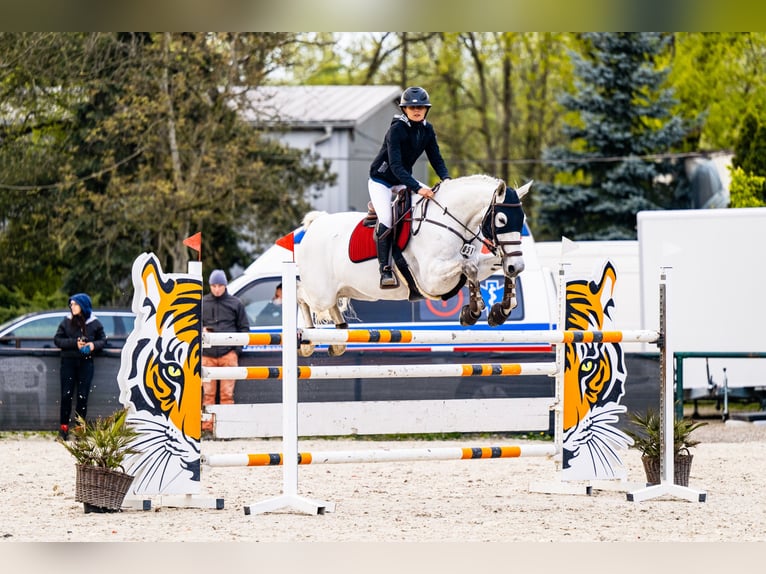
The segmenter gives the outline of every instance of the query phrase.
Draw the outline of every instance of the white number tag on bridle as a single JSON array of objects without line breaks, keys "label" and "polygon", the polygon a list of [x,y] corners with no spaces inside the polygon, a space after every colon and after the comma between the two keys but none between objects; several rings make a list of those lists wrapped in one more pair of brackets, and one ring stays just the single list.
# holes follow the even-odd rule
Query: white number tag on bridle
[{"label": "white number tag on bridle", "polygon": [[462,247],[460,252],[462,256],[467,257],[471,257],[475,251],[475,247],[471,244],[464,244]]}]

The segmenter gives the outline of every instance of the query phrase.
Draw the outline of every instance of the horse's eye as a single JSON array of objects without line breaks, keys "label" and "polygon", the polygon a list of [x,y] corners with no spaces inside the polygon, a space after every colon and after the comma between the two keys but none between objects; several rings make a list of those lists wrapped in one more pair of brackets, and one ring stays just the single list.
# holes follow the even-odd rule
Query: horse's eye
[{"label": "horse's eye", "polygon": [[507,216],[503,213],[497,213],[495,219],[495,225],[497,228],[501,228],[506,226],[508,222]]}]

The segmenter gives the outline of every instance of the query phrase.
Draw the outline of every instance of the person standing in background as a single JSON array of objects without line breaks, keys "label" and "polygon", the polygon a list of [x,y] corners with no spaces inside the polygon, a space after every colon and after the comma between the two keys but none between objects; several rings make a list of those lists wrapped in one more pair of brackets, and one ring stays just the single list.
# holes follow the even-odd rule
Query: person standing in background
[{"label": "person standing in background", "polygon": [[282,322],[282,285],[280,282],[275,289],[274,296],[270,302],[266,304],[256,318],[256,325],[280,325]]},{"label": "person standing in background", "polygon": [[84,293],[79,293],[72,296],[69,301],[70,314],[60,323],[54,338],[54,344],[61,349],[61,365],[60,372],[61,394],[59,439],[68,440],[70,420],[75,391],[77,395],[75,410],[75,419],[79,416],[86,420],[89,395],[94,374],[94,354],[102,351],[106,344],[106,335],[102,324],[92,311],[91,297]]},{"label": "person standing in background", "polygon": [[[244,306],[240,299],[228,293],[227,288],[228,281],[225,272],[220,269],[216,269],[211,272],[209,279],[210,292],[202,298],[202,314],[203,332],[249,332],[249,323]],[[232,347],[215,346],[203,348],[202,367],[237,367],[242,347]],[[236,380],[219,380],[203,381],[203,393],[202,402],[203,406],[216,404],[216,392],[219,396],[219,404],[234,404],[234,393]],[[214,423],[210,420],[202,420],[202,432],[212,432]]]}]

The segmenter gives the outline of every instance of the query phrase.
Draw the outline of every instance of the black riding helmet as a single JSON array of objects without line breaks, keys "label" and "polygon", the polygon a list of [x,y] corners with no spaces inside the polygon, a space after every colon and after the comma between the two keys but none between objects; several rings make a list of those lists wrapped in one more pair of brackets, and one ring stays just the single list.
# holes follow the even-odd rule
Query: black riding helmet
[{"label": "black riding helmet", "polygon": [[431,105],[428,93],[423,87],[408,87],[402,94],[399,105],[402,109],[409,106],[424,106],[427,108],[426,113],[431,106]]}]

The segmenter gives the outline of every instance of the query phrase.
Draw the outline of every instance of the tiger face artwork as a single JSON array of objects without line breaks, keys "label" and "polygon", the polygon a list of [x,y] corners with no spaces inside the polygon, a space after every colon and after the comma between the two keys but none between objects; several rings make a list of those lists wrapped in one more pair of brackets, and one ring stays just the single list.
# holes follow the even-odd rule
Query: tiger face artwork
[{"label": "tiger face artwork", "polygon": [[200,489],[201,383],[201,339],[200,332],[202,289],[202,279],[189,275],[163,273],[155,254],[143,253],[133,264],[134,295],[132,308],[136,315],[135,325],[123,348],[118,376],[121,403],[129,409],[128,419],[140,433],[133,445],[140,453],[129,457],[125,470],[135,476],[131,489],[132,494],[196,494]]},{"label": "tiger face artwork", "polygon": [[[626,406],[618,404],[625,392],[626,368],[623,348],[617,343],[569,343],[565,347],[565,363],[563,407],[563,451],[562,478],[569,480],[609,479],[626,478],[626,471],[618,452],[626,449],[633,441],[615,426],[619,414],[626,412]],[[566,329],[585,330],[613,330],[614,292],[617,275],[614,265],[607,260],[596,280],[575,280],[566,282]]]}]

